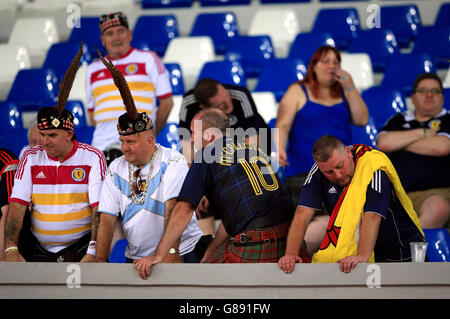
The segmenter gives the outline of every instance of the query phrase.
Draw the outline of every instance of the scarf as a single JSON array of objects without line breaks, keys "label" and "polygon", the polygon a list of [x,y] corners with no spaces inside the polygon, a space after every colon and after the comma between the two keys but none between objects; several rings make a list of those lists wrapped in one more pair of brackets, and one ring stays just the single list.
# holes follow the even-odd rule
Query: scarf
[{"label": "scarf", "polygon": [[[312,260],[313,263],[335,263],[348,256],[357,255],[358,244],[359,240],[359,230],[363,213],[363,209],[365,204],[367,188],[372,179],[373,175],[377,170],[381,170],[385,172],[393,186],[395,193],[403,207],[416,226],[424,236],[418,217],[409,198],[404,191],[397,173],[391,162],[385,154],[368,146],[356,144],[352,146],[355,151],[355,172],[350,184],[345,187],[331,215],[330,219],[324,239],[318,252],[313,255]],[[369,262],[374,262],[374,253],[372,252]]]}]

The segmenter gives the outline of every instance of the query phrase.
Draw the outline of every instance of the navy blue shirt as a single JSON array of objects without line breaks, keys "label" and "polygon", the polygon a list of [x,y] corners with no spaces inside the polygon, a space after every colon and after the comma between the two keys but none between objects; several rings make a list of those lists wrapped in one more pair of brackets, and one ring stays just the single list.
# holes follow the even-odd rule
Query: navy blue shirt
[{"label": "navy blue shirt", "polygon": [[259,149],[251,145],[236,142],[228,138],[223,138],[197,152],[186,177],[177,200],[186,201],[197,207],[204,194],[209,201],[209,208],[216,216],[220,216],[228,234],[234,236],[242,232],[252,219],[270,214],[278,214],[283,222],[291,221],[294,211],[294,206],[289,196],[282,187],[279,177],[274,173],[269,164],[270,158]]},{"label": "navy blue shirt", "polygon": [[[416,241],[424,241],[420,232],[411,220],[393,191],[393,187],[387,175],[384,171],[378,170],[374,174],[370,183],[367,188],[366,197],[364,208],[365,213],[369,212],[379,214],[382,218],[380,224],[377,240],[374,249],[376,262],[389,261],[406,261],[411,259],[410,247],[409,243]],[[346,188],[330,182],[322,173],[316,164],[314,164],[307,179],[302,189],[301,197],[298,205],[320,210],[322,206],[322,202],[324,203],[330,216],[344,188]]]},{"label": "navy blue shirt", "polygon": [[[403,150],[400,150],[387,154],[392,162],[399,176],[403,186],[406,192],[418,191],[436,188],[450,187],[450,155],[440,157],[423,155]],[[380,132],[402,131],[420,128],[428,128],[439,127],[438,136],[442,135],[450,138],[450,112],[444,109],[439,114],[427,121],[419,122],[415,117],[414,112],[410,111],[399,113],[390,118]]]}]

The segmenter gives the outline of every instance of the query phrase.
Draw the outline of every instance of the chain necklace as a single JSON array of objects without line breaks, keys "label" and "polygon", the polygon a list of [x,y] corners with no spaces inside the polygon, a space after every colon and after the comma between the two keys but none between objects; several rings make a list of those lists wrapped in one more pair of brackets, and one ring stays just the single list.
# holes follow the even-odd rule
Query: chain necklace
[{"label": "chain necklace", "polygon": [[137,183],[137,178],[139,177],[134,177],[133,170],[133,165],[129,163],[128,162],[129,174],[129,182],[128,180],[129,186],[130,194],[134,202],[135,203],[139,205],[143,204],[145,202],[147,194],[149,182],[153,171],[154,165],[158,157],[159,149],[155,144],[155,149],[152,157],[150,162],[150,166],[146,177],[144,189],[139,199],[133,189],[133,183]]}]

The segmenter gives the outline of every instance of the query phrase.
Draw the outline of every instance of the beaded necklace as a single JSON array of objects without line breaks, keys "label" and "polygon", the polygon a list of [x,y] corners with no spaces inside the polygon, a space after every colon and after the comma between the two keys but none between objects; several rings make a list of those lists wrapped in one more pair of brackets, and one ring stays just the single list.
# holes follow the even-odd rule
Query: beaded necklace
[{"label": "beaded necklace", "polygon": [[137,177],[134,177],[133,170],[133,165],[129,163],[128,162],[129,174],[129,182],[128,180],[129,186],[130,194],[133,200],[133,202],[139,205],[143,204],[145,202],[147,194],[149,182],[153,171],[154,165],[158,157],[159,149],[155,144],[155,149],[152,157],[150,162],[150,166],[146,177],[144,189],[139,199],[134,191],[132,184],[137,184]]}]

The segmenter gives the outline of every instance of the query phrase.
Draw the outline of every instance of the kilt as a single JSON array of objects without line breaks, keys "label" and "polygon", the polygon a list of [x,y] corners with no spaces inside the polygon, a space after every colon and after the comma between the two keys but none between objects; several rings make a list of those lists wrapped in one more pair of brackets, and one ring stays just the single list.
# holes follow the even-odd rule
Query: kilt
[{"label": "kilt", "polygon": [[206,262],[211,263],[276,263],[285,253],[287,235],[289,230],[289,223],[285,223],[280,225],[258,229],[246,231],[234,237],[232,240],[228,241],[218,249],[215,255]]}]

